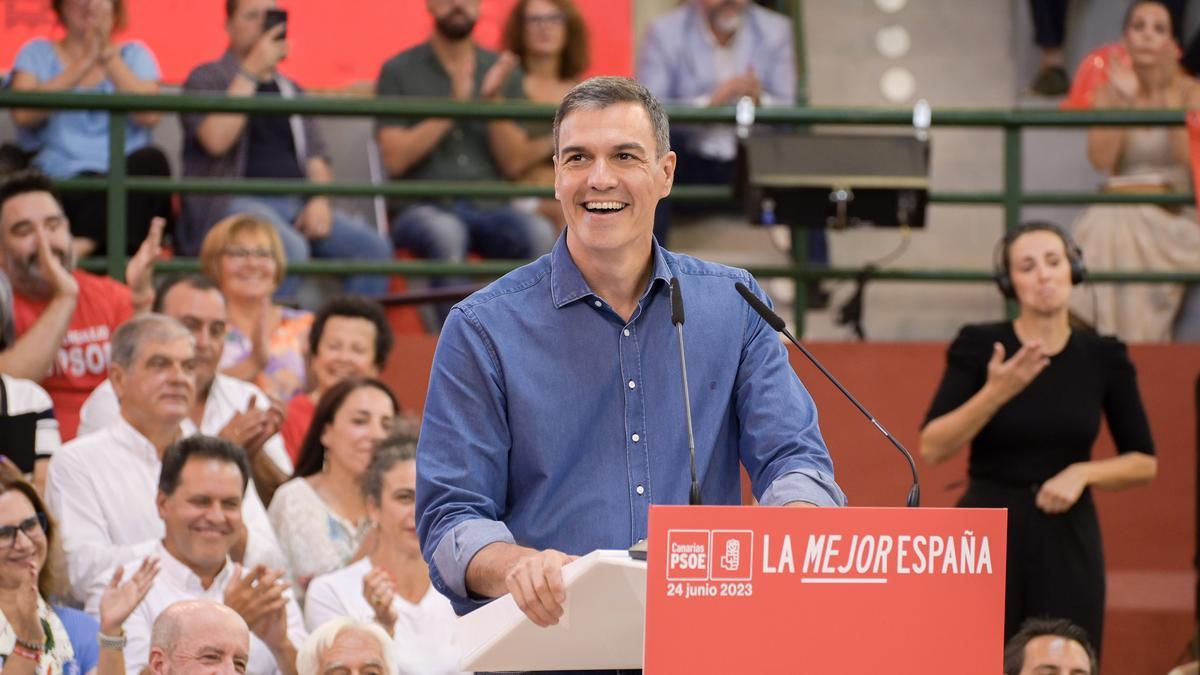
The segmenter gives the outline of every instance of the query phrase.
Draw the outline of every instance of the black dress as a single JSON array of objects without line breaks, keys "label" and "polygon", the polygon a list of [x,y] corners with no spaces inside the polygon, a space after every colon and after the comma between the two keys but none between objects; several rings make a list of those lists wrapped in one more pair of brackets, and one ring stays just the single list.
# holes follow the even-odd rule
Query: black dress
[{"label": "black dress", "polygon": [[[1036,507],[1035,498],[1041,484],[1071,464],[1089,460],[1103,412],[1119,453],[1136,451],[1153,455],[1153,440],[1137,386],[1134,368],[1121,341],[1075,329],[1061,352],[1051,357],[1049,365],[1022,391],[1001,407],[971,442],[969,461],[969,485],[958,506],[1009,508],[1008,533],[1005,641],[1018,631],[1026,617],[1068,618],[1086,629],[1098,652],[1102,637],[1105,596],[1104,563],[1098,521],[1089,489],[1066,514],[1047,514]],[[965,326],[948,349],[946,371],[927,415],[926,422],[957,409],[984,386],[994,343],[1002,343],[1007,360],[1021,347],[1011,322]]]}]

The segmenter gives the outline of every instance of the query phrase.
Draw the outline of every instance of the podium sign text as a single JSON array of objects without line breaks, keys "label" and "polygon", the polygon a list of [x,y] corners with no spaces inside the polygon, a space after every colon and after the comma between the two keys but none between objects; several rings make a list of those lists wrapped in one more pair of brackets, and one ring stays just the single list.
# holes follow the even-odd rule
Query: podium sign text
[{"label": "podium sign text", "polygon": [[645,652],[646,675],[725,673],[817,673],[862,674],[997,673],[1002,669],[1006,535],[1005,510],[969,509],[706,507],[654,506],[650,509]]}]

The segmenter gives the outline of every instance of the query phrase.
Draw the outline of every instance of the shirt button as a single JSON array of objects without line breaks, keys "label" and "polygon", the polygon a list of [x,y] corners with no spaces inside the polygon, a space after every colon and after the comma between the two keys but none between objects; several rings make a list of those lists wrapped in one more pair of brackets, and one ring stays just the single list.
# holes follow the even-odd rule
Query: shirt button
[{"label": "shirt button", "polygon": [[644,487],[641,484],[637,485],[635,490],[638,495],[643,495],[645,491]]},{"label": "shirt button", "polygon": [[636,443],[640,441],[640,435],[636,433],[632,434],[631,438],[634,443]]},{"label": "shirt button", "polygon": [[631,334],[630,330],[628,329],[624,329],[623,332],[624,336],[629,337]]},{"label": "shirt button", "polygon": [[628,382],[628,386],[631,390],[636,388],[636,384],[634,380],[629,380]]},{"label": "shirt button", "polygon": [[597,300],[595,301],[594,302],[594,306],[598,308],[602,307],[602,302],[598,300]]}]

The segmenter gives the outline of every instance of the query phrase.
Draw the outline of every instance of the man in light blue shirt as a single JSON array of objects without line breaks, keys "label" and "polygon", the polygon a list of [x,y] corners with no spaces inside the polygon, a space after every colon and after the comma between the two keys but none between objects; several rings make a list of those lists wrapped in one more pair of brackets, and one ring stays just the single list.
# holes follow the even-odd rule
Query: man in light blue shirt
[{"label": "man in light blue shirt", "polygon": [[776,334],[742,300],[733,287],[739,280],[763,295],[748,272],[676,254],[659,247],[652,235],[654,208],[670,192],[675,166],[664,109],[643,86],[625,78],[595,78],[578,85],[561,103],[555,123],[556,198],[562,203],[568,226],[550,254],[509,274],[455,306],[445,324],[434,359],[418,455],[417,527],[433,583],[462,614],[508,592],[534,623],[552,625],[561,617],[564,594],[560,568],[576,556],[598,548],[626,548],[646,536],[649,504],[687,504],[690,484],[680,367],[670,308],[669,283],[678,277],[687,309],[686,341],[694,421],[697,468],[704,504],[740,504],[739,463],[746,467],[755,494],[763,504],[845,505],[818,427],[815,406],[790,365]]}]

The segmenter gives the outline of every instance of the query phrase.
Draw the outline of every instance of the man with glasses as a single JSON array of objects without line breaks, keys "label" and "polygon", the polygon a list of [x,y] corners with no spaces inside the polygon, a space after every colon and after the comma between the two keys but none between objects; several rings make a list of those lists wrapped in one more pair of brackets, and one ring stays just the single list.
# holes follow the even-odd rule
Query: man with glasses
[{"label": "man with glasses", "polygon": [[[113,334],[111,385],[120,403],[119,414],[106,428],[65,444],[51,464],[47,482],[47,504],[60,525],[72,594],[78,601],[86,597],[87,590],[106,570],[146,556],[154,550],[162,536],[163,525],[154,503],[165,448],[185,437],[182,423],[194,409],[196,353],[191,333],[175,319],[159,314],[145,314],[127,321]],[[238,541],[232,554],[235,560],[284,567],[284,561],[258,492],[251,488],[245,492],[244,528],[239,520]]]},{"label": "man with glasses", "polygon": [[[249,459],[255,484],[264,503],[268,503],[276,488],[291,476],[292,465],[278,432],[282,423],[282,412],[257,385],[217,372],[225,342],[227,314],[225,299],[214,282],[203,276],[175,277],[158,290],[153,310],[178,320],[192,335],[195,346],[196,399],[188,416],[182,423],[184,436],[199,433],[226,438],[244,448]],[[107,380],[92,392],[80,411],[79,435],[100,431],[119,416],[119,404],[111,382]]]}]

